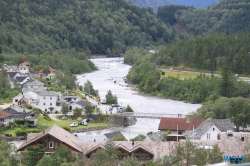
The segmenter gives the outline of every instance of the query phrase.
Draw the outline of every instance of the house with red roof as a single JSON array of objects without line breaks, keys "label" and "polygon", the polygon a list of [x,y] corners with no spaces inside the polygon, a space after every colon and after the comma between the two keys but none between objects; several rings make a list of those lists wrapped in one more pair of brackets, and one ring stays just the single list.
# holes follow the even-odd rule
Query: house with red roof
[{"label": "house with red roof", "polygon": [[3,125],[7,126],[10,124],[8,123],[12,121],[12,114],[6,113],[8,112],[0,111],[0,123],[5,124]]},{"label": "house with red roof", "polygon": [[201,118],[178,118],[164,117],[162,118],[161,118],[158,129],[159,130],[163,133],[167,132],[169,130],[173,133],[171,134],[185,135],[191,132],[199,126],[204,120]]}]

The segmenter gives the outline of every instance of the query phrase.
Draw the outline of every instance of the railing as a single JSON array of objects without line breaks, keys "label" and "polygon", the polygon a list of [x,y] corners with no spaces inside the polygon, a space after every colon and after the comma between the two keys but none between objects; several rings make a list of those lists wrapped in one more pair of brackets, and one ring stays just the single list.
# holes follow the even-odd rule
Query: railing
[{"label": "railing", "polygon": [[142,118],[146,118],[159,119],[163,117],[173,117],[178,118],[185,117],[185,115],[181,114],[167,114],[151,113],[138,113],[130,112],[126,112],[122,114],[124,115],[122,116],[131,117]]}]

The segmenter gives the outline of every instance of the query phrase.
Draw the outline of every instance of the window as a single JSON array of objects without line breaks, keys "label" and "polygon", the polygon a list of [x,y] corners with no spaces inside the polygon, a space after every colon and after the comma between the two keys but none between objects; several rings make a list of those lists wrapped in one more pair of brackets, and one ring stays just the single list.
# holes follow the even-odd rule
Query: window
[{"label": "window", "polygon": [[46,104],[44,101],[43,105],[45,106]]},{"label": "window", "polygon": [[215,131],[215,128],[213,128],[213,131]]},{"label": "window", "polygon": [[35,104],[38,105],[38,103]]},{"label": "window", "polygon": [[46,99],[45,95],[43,98],[44,99]]},{"label": "window", "polygon": [[15,99],[15,102],[18,102],[18,99]]},{"label": "window", "polygon": [[54,142],[49,142],[49,148],[54,148]]},{"label": "window", "polygon": [[52,100],[52,97],[50,95],[50,100]]},{"label": "window", "polygon": [[52,106],[52,103],[50,103],[50,106]]},{"label": "window", "polygon": [[210,137],[210,134],[207,134],[207,138],[209,141]]},{"label": "window", "polygon": [[4,122],[4,119],[0,119],[0,122]]}]

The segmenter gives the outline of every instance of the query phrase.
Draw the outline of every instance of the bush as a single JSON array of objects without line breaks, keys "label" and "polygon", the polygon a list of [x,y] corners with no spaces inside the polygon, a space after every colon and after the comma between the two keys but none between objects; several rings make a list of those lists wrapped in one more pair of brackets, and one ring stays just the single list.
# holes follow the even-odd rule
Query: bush
[{"label": "bush", "polygon": [[25,123],[29,123],[29,120],[25,119],[16,119],[15,122],[17,125],[24,125]]},{"label": "bush", "polygon": [[27,135],[27,131],[23,130],[24,131],[21,130],[19,130],[15,132],[16,134],[16,136],[26,136]]},{"label": "bush", "polygon": [[66,131],[70,131],[72,130],[68,127],[63,127],[63,129],[65,129]]},{"label": "bush", "polygon": [[49,121],[51,121],[51,118],[48,116],[44,116],[44,120],[45,119]]}]

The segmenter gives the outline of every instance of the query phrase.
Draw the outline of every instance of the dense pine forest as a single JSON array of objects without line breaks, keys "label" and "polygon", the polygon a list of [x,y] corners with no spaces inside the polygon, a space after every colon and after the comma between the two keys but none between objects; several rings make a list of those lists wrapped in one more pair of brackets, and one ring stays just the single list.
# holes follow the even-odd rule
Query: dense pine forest
[{"label": "dense pine forest", "polygon": [[56,50],[64,50],[72,49],[78,52],[83,52],[97,54],[119,55],[126,50],[127,46],[148,46],[156,44],[167,44],[180,38],[173,29],[163,24],[153,13],[153,9],[142,9],[124,0],[111,0],[107,1],[103,0],[65,0],[61,1],[53,0],[34,1],[20,0],[0,0],[1,24],[1,31],[0,40],[1,52],[7,52],[11,53],[15,52],[24,54],[25,53],[42,54],[45,52],[52,53]]},{"label": "dense pine forest", "polygon": [[163,6],[158,8],[157,17],[163,20],[167,24],[174,25],[172,24],[177,24],[186,29],[189,33],[193,33],[195,35],[205,35],[210,34],[214,32],[224,32],[227,34],[231,34],[241,32],[250,32],[249,21],[250,23],[250,2],[247,0],[221,0],[218,4],[212,5],[207,7],[206,9],[202,8],[198,8],[182,6],[173,6],[175,5],[167,6]]}]

